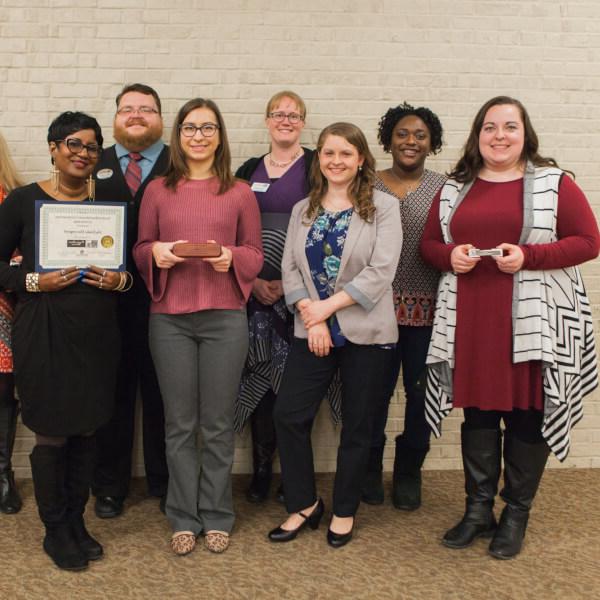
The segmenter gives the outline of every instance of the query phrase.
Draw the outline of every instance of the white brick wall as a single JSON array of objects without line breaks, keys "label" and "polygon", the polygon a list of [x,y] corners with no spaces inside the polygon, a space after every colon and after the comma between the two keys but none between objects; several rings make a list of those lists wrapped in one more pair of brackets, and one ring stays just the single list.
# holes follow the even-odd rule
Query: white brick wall
[{"label": "white brick wall", "polygon": [[[65,109],[81,109],[98,117],[110,142],[114,97],[124,82],[143,81],[155,87],[163,99],[167,126],[183,101],[198,95],[214,98],[223,110],[229,128],[235,167],[248,157],[264,151],[267,139],[261,116],[268,96],[283,88],[293,88],[307,100],[309,114],[303,142],[313,144],[320,129],[334,120],[351,120],[364,129],[382,166],[389,162],[376,145],[376,123],[385,109],[404,100],[431,107],[441,118],[446,130],[444,151],[429,162],[430,168],[448,170],[457,156],[477,108],[492,95],[506,93],[520,98],[529,110],[542,143],[542,151],[573,171],[597,213],[600,209],[600,113],[600,3],[594,0],[495,1],[489,0],[315,0],[269,2],[265,0],[78,0],[0,0],[0,126],[25,177],[30,181],[44,176],[49,166],[44,140],[49,120]],[[586,399],[586,417],[575,430],[573,449],[565,466],[600,467],[600,393]],[[459,468],[458,414],[447,419],[444,437],[434,443],[427,468]],[[318,469],[334,468],[336,437],[323,413],[314,431]],[[584,268],[599,333],[600,267],[597,261]],[[15,459],[20,475],[25,475],[31,434],[20,428]],[[390,411],[389,434],[402,430],[403,403],[401,390]],[[239,440],[235,470],[243,471],[249,468],[248,433]],[[391,467],[391,450],[385,466]]]}]

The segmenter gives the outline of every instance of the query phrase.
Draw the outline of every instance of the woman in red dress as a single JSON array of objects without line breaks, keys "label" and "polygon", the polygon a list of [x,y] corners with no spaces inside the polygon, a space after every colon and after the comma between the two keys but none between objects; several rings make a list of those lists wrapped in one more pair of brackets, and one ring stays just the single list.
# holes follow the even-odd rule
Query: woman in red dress
[{"label": "woman in red dress", "polygon": [[[438,436],[441,419],[455,406],[464,410],[461,438],[467,500],[464,518],[444,535],[443,544],[451,548],[465,548],[477,537],[493,537],[488,551],[496,558],[511,558],[520,552],[531,506],[550,450],[563,461],[570,447],[569,430],[582,417],[582,398],[597,386],[596,356],[589,304],[577,265],[597,257],[600,247],[600,234],[592,211],[581,189],[550,159],[538,155],[538,140],[523,104],[503,95],[486,102],[476,116],[462,156],[435,200],[420,244],[424,259],[443,273],[438,290],[434,328],[428,356],[427,419]],[[506,504],[498,525],[492,511],[504,456],[504,488],[500,493]],[[502,256],[478,256],[476,250],[502,249]],[[506,424],[502,451],[501,419]]]},{"label": "woman in red dress", "polygon": [[[5,292],[0,292],[0,512],[7,514],[13,514],[20,511],[22,503],[15,484],[11,460],[16,431],[16,425],[18,413],[18,404],[14,394],[14,383],[11,338],[11,326],[13,318],[14,304],[14,296]],[[10,156],[4,138],[0,134],[0,205],[9,192],[22,185]]]}]

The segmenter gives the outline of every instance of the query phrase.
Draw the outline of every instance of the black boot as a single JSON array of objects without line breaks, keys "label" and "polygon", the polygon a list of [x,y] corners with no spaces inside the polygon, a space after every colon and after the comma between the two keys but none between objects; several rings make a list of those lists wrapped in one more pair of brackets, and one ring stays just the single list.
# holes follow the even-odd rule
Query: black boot
[{"label": "black boot", "polygon": [[7,514],[13,514],[19,512],[23,506],[15,484],[11,461],[12,453],[15,439],[18,410],[18,404],[14,396],[14,389],[11,376],[10,381],[4,382],[0,404],[0,512]]},{"label": "black boot", "polygon": [[506,503],[500,519],[498,527],[490,544],[489,549],[490,554],[496,558],[509,559],[520,553],[528,522],[529,512],[543,474],[549,453],[549,446],[544,442],[532,444],[524,442],[507,433],[505,437],[504,450],[504,479],[505,485],[500,495]]},{"label": "black boot", "polygon": [[362,501],[368,504],[375,505],[379,505],[384,502],[383,471],[382,461],[385,447],[385,437],[382,445],[371,447],[368,462],[367,472],[362,485]]},{"label": "black boot", "polygon": [[268,496],[272,479],[272,464],[276,446],[276,435],[273,420],[273,408],[276,395],[270,390],[263,398],[251,416],[251,424],[253,451],[253,460],[254,474],[249,487],[246,491],[246,499],[252,503],[262,503]]},{"label": "black boot", "polygon": [[493,512],[494,499],[496,495],[501,465],[501,430],[484,429],[476,430],[467,429],[463,423],[461,430],[462,457],[465,476],[465,488],[467,496],[465,513],[461,521],[444,535],[442,542],[447,547],[457,549],[468,547],[477,537],[488,537],[492,535],[496,527],[496,522]]},{"label": "black boot", "polygon": [[46,533],[43,544],[44,549],[58,567],[67,570],[81,570],[87,567],[88,561],[73,536],[72,530],[67,518],[67,498],[65,481],[66,469],[66,447],[38,445],[34,447],[30,457],[35,496],[38,506],[40,517],[46,528]]},{"label": "black boot", "polygon": [[66,479],[67,501],[67,518],[70,525],[72,534],[79,547],[87,559],[91,561],[100,559],[103,555],[103,548],[87,531],[83,517],[89,496],[95,462],[95,453],[96,449],[95,436],[75,436],[68,439],[67,448],[67,470]]},{"label": "black boot", "polygon": [[396,450],[394,463],[393,480],[393,504],[397,509],[406,510],[414,510],[420,507],[421,503],[421,467],[430,448],[417,449],[409,447],[405,442],[402,435],[396,437]]}]

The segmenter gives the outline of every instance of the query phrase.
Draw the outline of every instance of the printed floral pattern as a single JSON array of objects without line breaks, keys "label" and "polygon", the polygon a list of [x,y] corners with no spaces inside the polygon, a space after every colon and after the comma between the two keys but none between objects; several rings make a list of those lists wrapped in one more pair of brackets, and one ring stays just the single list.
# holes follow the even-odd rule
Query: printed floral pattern
[{"label": "printed floral pattern", "polygon": [[[306,242],[306,253],[313,282],[321,300],[327,299],[334,294],[347,232],[353,213],[353,207],[339,212],[331,212],[321,209],[310,230]],[[329,321],[330,332],[334,346],[343,346],[346,340],[340,329],[337,319],[334,314]]]}]

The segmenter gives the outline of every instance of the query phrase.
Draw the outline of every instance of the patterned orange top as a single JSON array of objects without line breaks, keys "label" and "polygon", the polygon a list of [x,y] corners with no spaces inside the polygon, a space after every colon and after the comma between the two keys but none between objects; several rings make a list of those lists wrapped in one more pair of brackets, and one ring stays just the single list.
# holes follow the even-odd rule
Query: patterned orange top
[{"label": "patterned orange top", "polygon": [[[13,370],[13,360],[11,346],[11,328],[14,311],[14,300],[12,296],[4,292],[0,292],[0,373],[11,373]],[[0,183],[0,204],[3,202],[7,194],[2,185]]]}]

